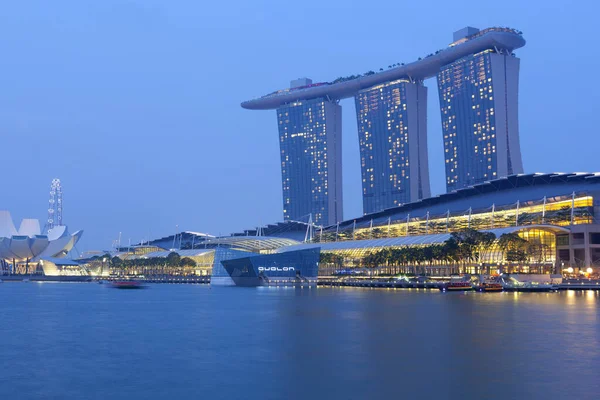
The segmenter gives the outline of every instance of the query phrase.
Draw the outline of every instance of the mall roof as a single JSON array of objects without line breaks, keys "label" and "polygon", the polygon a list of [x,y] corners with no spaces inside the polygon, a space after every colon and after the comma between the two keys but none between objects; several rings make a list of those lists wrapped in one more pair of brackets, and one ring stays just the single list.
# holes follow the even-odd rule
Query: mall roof
[{"label": "mall roof", "polygon": [[[309,248],[320,247],[322,251],[345,250],[371,248],[396,247],[420,245],[439,244],[443,243],[451,237],[450,233],[438,234],[414,236],[408,236],[378,239],[358,240],[318,243],[310,243],[288,246],[279,250],[278,252],[284,252]],[[556,233],[561,232],[570,232],[566,228],[550,225],[525,225],[521,226],[500,228],[489,230],[485,230],[482,232],[493,232],[498,238],[503,234],[516,232],[522,230],[538,229],[549,231]]]},{"label": "mall roof", "polygon": [[277,236],[284,233],[300,231],[304,233],[309,225],[307,222],[300,221],[288,220],[286,221],[278,222],[252,229],[245,230],[240,233],[234,233],[230,236],[257,236],[257,232],[260,230],[261,235],[268,236]]},{"label": "mall roof", "polygon": [[209,246],[213,248],[221,246],[242,249],[250,251],[272,250],[287,246],[298,244],[299,242],[296,240],[285,238],[265,236],[232,236],[228,237],[220,237],[209,240],[207,240],[198,246]]},{"label": "mall roof", "polygon": [[[194,237],[198,239],[203,240],[208,239],[216,237],[209,234],[191,231],[182,231],[171,235],[160,238],[154,239],[148,241],[144,241],[143,245],[151,245],[156,242],[160,242],[164,241],[173,240],[176,235],[179,241],[180,235],[182,238]],[[142,245],[142,243],[135,245]]]},{"label": "mall roof", "polygon": [[[274,250],[286,246],[298,244],[301,242],[295,240],[286,238],[263,236],[229,236],[225,237],[218,237],[203,241],[197,244],[194,249],[178,249],[150,252],[150,253],[135,255],[135,258],[167,257],[172,252],[176,252],[182,257],[189,257],[200,256],[212,251],[216,248],[221,247],[240,249],[248,251],[255,252],[266,250]],[[129,253],[122,253],[126,256]]]},{"label": "mall roof", "polygon": [[286,91],[243,102],[241,106],[247,109],[264,110],[277,108],[284,104],[291,103],[296,101],[322,97],[329,97],[337,99],[352,97],[360,90],[404,78],[415,80],[420,80],[435,76],[443,66],[451,63],[463,57],[489,49],[497,48],[511,51],[525,45],[525,41],[521,34],[511,28],[489,28],[479,32],[466,40],[451,46],[417,61],[389,69],[385,71],[337,83],[328,83],[321,85],[314,85],[300,89]]},{"label": "mall roof", "polygon": [[139,255],[135,258],[155,258],[157,257],[162,258],[166,258],[169,254],[173,252],[177,253],[181,257],[198,257],[210,253],[213,249],[195,249],[193,250],[184,250],[162,251],[157,251]]}]

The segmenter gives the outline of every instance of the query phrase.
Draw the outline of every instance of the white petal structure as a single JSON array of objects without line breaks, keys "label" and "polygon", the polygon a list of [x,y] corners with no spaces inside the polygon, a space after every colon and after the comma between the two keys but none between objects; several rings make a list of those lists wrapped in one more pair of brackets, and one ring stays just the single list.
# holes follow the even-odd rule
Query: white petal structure
[{"label": "white petal structure", "polygon": [[38,255],[40,254],[48,247],[49,243],[47,236],[40,235],[36,235],[34,242],[31,245],[31,249],[32,253]]},{"label": "white petal structure", "polygon": [[31,250],[31,247],[33,240],[27,236],[13,236],[11,239],[11,252],[15,255],[17,259],[31,259],[35,256]]},{"label": "white petal structure", "polygon": [[40,222],[36,219],[23,219],[20,226],[18,235],[28,236],[32,237],[37,235],[41,235]]},{"label": "white petal structure", "polygon": [[11,238],[1,237],[0,238],[0,258],[9,260],[17,257],[13,254],[11,250]]},{"label": "white petal structure", "polygon": [[47,235],[42,236],[39,221],[35,219],[25,219],[21,222],[18,232],[16,229],[9,211],[0,211],[0,259],[7,261],[7,262],[28,260],[35,261],[43,257],[65,257],[70,250],[74,247],[83,234],[81,230],[70,235],[66,226],[57,226],[50,230]]},{"label": "white petal structure", "polygon": [[0,211],[0,237],[11,237],[17,234],[17,232],[13,223],[12,217],[8,211]]},{"label": "white petal structure", "polygon": [[53,241],[65,236],[66,235],[67,227],[65,226],[56,226],[48,231],[48,240]]},{"label": "white petal structure", "polygon": [[61,230],[61,236],[57,237],[53,235],[51,236],[52,231],[54,231],[58,228],[67,228],[64,226],[59,226],[52,229],[48,234],[49,244],[40,255],[41,258],[54,257],[60,258],[65,256],[75,245],[83,234],[82,230],[76,232],[72,235],[69,234],[67,229]]}]

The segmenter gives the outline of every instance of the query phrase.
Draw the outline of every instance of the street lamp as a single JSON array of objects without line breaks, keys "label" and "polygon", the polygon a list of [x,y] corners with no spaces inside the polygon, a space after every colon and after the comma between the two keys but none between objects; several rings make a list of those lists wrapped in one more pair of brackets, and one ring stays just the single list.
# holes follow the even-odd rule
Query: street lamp
[{"label": "street lamp", "polygon": [[568,273],[571,274],[573,273],[574,269],[572,267],[568,267],[567,270]]}]

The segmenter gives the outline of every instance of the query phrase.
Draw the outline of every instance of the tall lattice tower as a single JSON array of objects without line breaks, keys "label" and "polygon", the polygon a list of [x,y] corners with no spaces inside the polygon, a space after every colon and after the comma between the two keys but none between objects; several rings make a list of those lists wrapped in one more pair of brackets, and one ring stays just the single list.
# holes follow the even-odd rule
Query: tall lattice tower
[{"label": "tall lattice tower", "polygon": [[63,225],[62,218],[63,203],[62,190],[60,179],[53,179],[51,185],[49,202],[48,213],[48,217],[46,225],[46,232],[57,226]]}]

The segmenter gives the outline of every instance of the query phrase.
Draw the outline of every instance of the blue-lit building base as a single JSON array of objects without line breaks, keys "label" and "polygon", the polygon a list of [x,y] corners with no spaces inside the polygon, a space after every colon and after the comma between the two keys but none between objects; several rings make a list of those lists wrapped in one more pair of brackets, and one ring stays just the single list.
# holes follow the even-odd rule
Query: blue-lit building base
[{"label": "blue-lit building base", "polygon": [[265,254],[247,253],[241,257],[221,260],[222,265],[229,275],[232,281],[238,286],[252,287],[259,286],[316,285],[317,281],[320,252],[320,247],[273,254]]},{"label": "blue-lit building base", "polygon": [[221,261],[225,260],[234,259],[259,255],[256,253],[232,249],[230,248],[223,247],[215,249],[213,265],[211,277],[211,286],[235,286],[234,282],[227,271],[225,269]]}]

